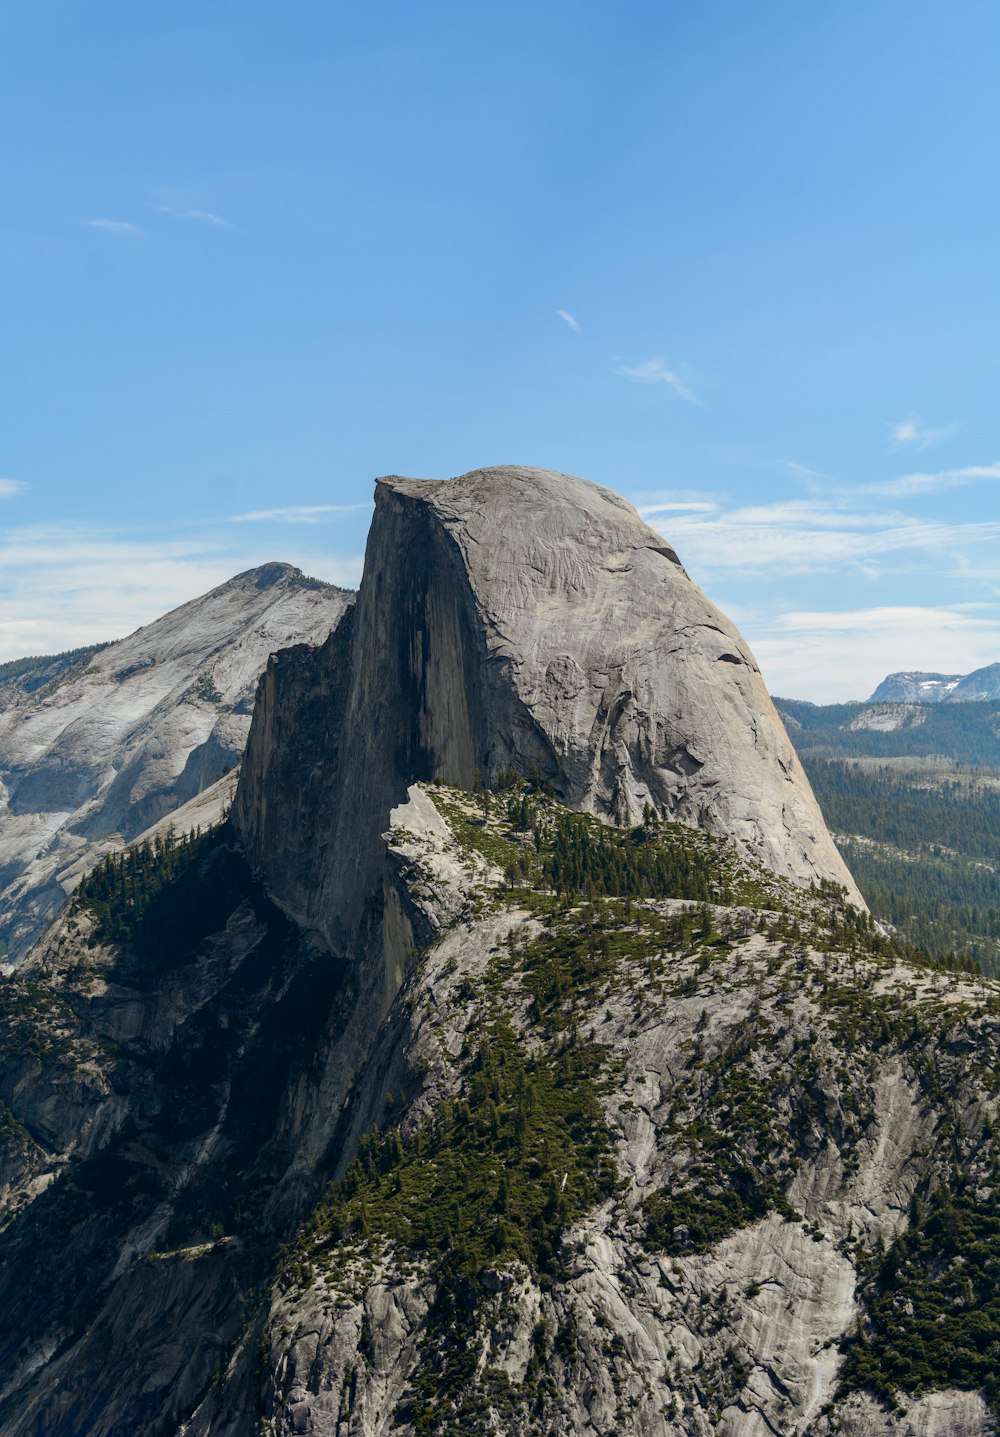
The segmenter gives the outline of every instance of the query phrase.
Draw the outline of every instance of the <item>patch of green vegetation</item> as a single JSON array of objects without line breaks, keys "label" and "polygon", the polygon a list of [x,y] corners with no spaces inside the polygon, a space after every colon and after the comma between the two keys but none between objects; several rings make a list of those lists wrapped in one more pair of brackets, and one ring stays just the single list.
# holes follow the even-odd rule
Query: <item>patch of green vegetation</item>
[{"label": "patch of green vegetation", "polygon": [[81,882],[74,897],[74,911],[89,909],[99,920],[90,942],[124,943],[140,957],[156,961],[182,950],[223,922],[231,909],[231,896],[223,862],[216,883],[205,887],[198,882],[198,869],[221,854],[225,844],[226,823],[203,832],[198,828],[179,839],[171,831],[106,857]]},{"label": "patch of green vegetation", "polygon": [[717,1176],[727,1184],[718,1196],[712,1197],[693,1189],[675,1192],[661,1190],[652,1195],[644,1205],[646,1224],[645,1245],[649,1250],[673,1253],[709,1251],[730,1234],[766,1215],[780,1195],[776,1192],[762,1189],[750,1169],[737,1164]]},{"label": "patch of green vegetation", "polygon": [[956,952],[972,960],[992,976],[1000,975],[1000,862],[990,866],[981,860],[947,852],[936,845],[905,854],[857,839],[841,837],[839,844],[871,909],[890,921],[905,939],[941,958]]},{"label": "patch of green vegetation", "polygon": [[662,954],[691,948],[696,930],[707,936],[714,926],[703,910],[663,917],[654,910],[642,908],[628,900],[603,899],[579,904],[567,901],[553,903],[545,912],[547,928],[521,950],[517,956],[520,986],[532,999],[530,1015],[555,1033],[576,1025],[580,1012],[594,1009],[609,982],[633,984],[635,977],[629,969],[641,968],[647,978],[660,977],[664,967]]},{"label": "patch of green vegetation", "polygon": [[216,686],[212,677],[206,673],[200,673],[192,687],[196,696],[205,702],[217,707],[223,705],[223,696]]},{"label": "patch of green vegetation", "polygon": [[942,1186],[927,1203],[915,1202],[909,1230],[896,1239],[882,1257],[862,1292],[865,1315],[860,1329],[848,1340],[841,1382],[841,1393],[866,1388],[892,1408],[900,1391],[914,1395],[945,1388],[980,1390],[996,1412],[1000,1410],[1000,1161],[994,1155],[989,1174],[956,1176],[951,1186]]},{"label": "patch of green vegetation", "polygon": [[345,1237],[385,1236],[418,1254],[438,1255],[451,1275],[476,1282],[486,1270],[513,1259],[544,1275],[559,1269],[558,1242],[566,1223],[612,1193],[615,1174],[596,1081],[602,1054],[595,1045],[569,1040],[556,1051],[531,1056],[509,1022],[500,1018],[480,1027],[465,1069],[462,1097],[441,1102],[432,1125],[404,1143],[397,1128],[368,1135],[343,1179],[332,1188],[303,1233],[298,1254],[315,1264]]},{"label": "patch of green vegetation", "polygon": [[504,869],[511,863],[517,863],[524,851],[523,846],[514,840],[508,827],[499,821],[495,799],[485,790],[475,797],[435,784],[428,791],[441,815],[447,820],[460,850],[467,852],[474,852],[496,867]]},{"label": "patch of green vegetation", "polygon": [[0,1101],[0,1154],[6,1162],[13,1157],[37,1147],[24,1125],[4,1102]]},{"label": "patch of green vegetation", "polygon": [[975,975],[982,971],[976,959],[967,953],[931,952],[909,941],[904,935],[884,932],[870,914],[845,901],[843,890],[828,880],[820,880],[809,892],[804,902],[802,893],[787,896],[785,904],[786,917],[775,930],[794,943],[807,941],[818,950],[874,959],[883,963],[901,962],[914,967]]},{"label": "patch of green vegetation", "polygon": [[[901,938],[943,960],[956,953],[974,960],[990,973],[1000,975],[1000,788],[988,771],[961,772],[955,763],[940,759],[935,769],[866,760],[847,761],[822,758],[806,751],[803,758],[816,796],[854,875],[871,909],[897,927]],[[986,725],[996,727],[996,714],[983,705],[953,706],[977,710]]]},{"label": "patch of green vegetation", "polygon": [[944,755],[954,764],[1000,768],[1000,706],[993,702],[976,701],[918,706],[919,721],[913,722],[912,706],[879,704],[879,708],[896,709],[903,720],[900,729],[884,730],[850,727],[863,710],[872,706],[861,703],[822,705],[778,698],[775,702],[800,757],[805,761],[812,757],[836,758],[923,759],[939,767]]},{"label": "patch of green vegetation", "polygon": [[707,1251],[727,1235],[775,1210],[791,1218],[796,1215],[784,1195],[797,1167],[792,1153],[804,1144],[807,1130],[817,1117],[816,1105],[810,1101],[800,1066],[776,1048],[770,1025],[759,1011],[751,1015],[712,1059],[702,1061],[702,1038],[698,1034],[691,1045],[692,1066],[684,1099],[687,1121],[675,1121],[671,1146],[685,1162],[669,1185],[652,1194],[643,1205],[646,1228],[644,1240],[647,1249],[675,1253]]},{"label": "patch of green vegetation", "polygon": [[0,686],[20,687],[26,693],[40,692],[42,688],[56,682],[62,682],[86,665],[92,657],[111,645],[106,642],[75,649],[58,654],[33,656],[7,661],[0,665]]},{"label": "patch of green vegetation", "polygon": [[0,1057],[52,1059],[68,1051],[73,1037],[79,1028],[78,1020],[70,1007],[46,982],[35,978],[24,978],[16,974],[0,983]]},{"label": "patch of green vegetation", "polygon": [[447,819],[461,848],[475,851],[503,871],[507,889],[521,894],[648,899],[681,898],[696,902],[714,901],[758,907],[779,906],[783,883],[772,875],[751,871],[732,845],[686,825],[661,818],[647,805],[643,823],[631,828],[612,827],[594,816],[565,809],[540,782],[511,779],[498,795],[482,789],[475,797],[436,784],[429,791],[440,813]]},{"label": "patch of green vegetation", "polygon": [[437,807],[452,827],[461,848],[476,851],[503,871],[508,892],[525,905],[545,909],[548,895],[594,899],[607,895],[648,901],[675,898],[737,906],[777,915],[779,930],[790,942],[807,942],[821,949],[957,972],[980,972],[979,965],[971,954],[925,950],[902,935],[886,935],[869,914],[847,901],[843,888],[830,880],[823,880],[804,890],[749,862],[733,843],[659,817],[648,806],[642,824],[630,829],[614,828],[593,816],[564,809],[541,784],[512,778],[498,795],[481,790],[476,797],[437,785],[430,790]]}]

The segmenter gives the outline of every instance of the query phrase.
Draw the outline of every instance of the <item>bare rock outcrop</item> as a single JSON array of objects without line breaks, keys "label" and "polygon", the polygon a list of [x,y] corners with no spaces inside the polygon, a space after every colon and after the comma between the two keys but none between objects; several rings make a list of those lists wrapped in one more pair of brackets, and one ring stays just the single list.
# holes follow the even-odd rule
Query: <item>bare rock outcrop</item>
[{"label": "bare rock outcrop", "polygon": [[1000,700],[1000,663],[993,663],[965,675],[950,675],[913,671],[901,671],[890,674],[879,684],[869,699],[869,703],[889,702],[926,705],[941,703],[986,702]]},{"label": "bare rock outcrop", "polygon": [[559,474],[504,468],[445,482],[382,480],[361,593],[323,643],[281,650],[263,674],[231,821],[191,841],[170,873],[82,894],[0,991],[0,1106],[0,1426],[6,1437],[293,1437],[552,1437],[883,1437],[983,1437],[996,1431],[1000,1220],[1000,985],[978,975],[916,966],[871,920],[838,858],[745,644],[693,585],[668,547],[616,495]]},{"label": "bare rock outcrop", "polygon": [[[987,1184],[990,1161],[980,1145],[996,1100],[971,1075],[1000,1036],[995,985],[900,967],[887,957],[817,949],[805,934],[823,901],[774,887],[799,913],[798,944],[785,943],[786,919],[717,907],[710,922],[727,936],[661,950],[663,925],[707,920],[683,900],[616,909],[602,940],[621,922],[619,955],[591,986],[585,942],[575,980],[546,998],[536,965],[543,954],[567,954],[588,918],[585,906],[533,912],[487,860],[518,834],[455,790],[412,787],[387,834],[396,900],[421,938],[421,950],[359,1073],[346,1153],[390,1111],[401,1124],[395,1159],[376,1143],[308,1223],[224,1372],[184,1430],[191,1437],[242,1437],[256,1412],[268,1437],[458,1433],[652,1437],[990,1437],[997,1421],[982,1393],[950,1385],[947,1340],[927,1359],[926,1390],[878,1400],[850,1366],[879,1258],[902,1243],[920,1205],[946,1181],[947,1156],[935,1142],[944,1106],[955,1104],[960,1162]],[[487,1061],[476,1045],[499,1022],[518,1030],[531,1084],[551,1059],[568,1082],[567,1050],[584,1037],[614,1077],[600,1097],[617,1173],[616,1191],[566,1224],[556,1270],[535,1270],[511,1241],[472,1279],[462,1278],[461,1205],[480,1203],[484,1224],[528,1222],[511,1198],[482,1199],[476,1178],[497,1189],[501,1160],[534,1173],[529,1137],[503,1138],[504,1112],[516,1130],[517,1083],[505,1097],[483,1096]],[[759,1178],[770,1166],[779,1179],[770,1204],[721,1219],[713,1238],[696,1226],[755,1170]],[[448,1182],[462,1160],[448,1147],[499,1121],[497,1148]],[[458,1193],[454,1238],[437,1249],[420,1230],[429,1209],[447,1209]],[[568,1153],[556,1166],[554,1191],[571,1196],[583,1173]],[[940,1281],[949,1261],[942,1252],[929,1260],[929,1281]],[[664,1198],[676,1217],[664,1230],[652,1218]],[[348,1217],[358,1184],[364,1193],[363,1224]],[[900,1299],[900,1344],[913,1305]],[[933,1052],[936,1084],[919,1080]]]},{"label": "bare rock outcrop", "polygon": [[321,651],[277,655],[264,680],[234,812],[248,854],[285,911],[342,950],[355,942],[382,860],[381,833],[409,783],[438,777],[467,787],[494,782],[507,770],[538,771],[565,804],[622,824],[638,823],[645,807],[737,842],[769,868],[802,884],[830,878],[864,905],[823,819],[747,645],[687,575],[674,552],[612,491],[557,472],[495,467],[443,482],[390,478],[380,480],[357,608]]},{"label": "bare rock outcrop", "polygon": [[106,852],[129,841],[203,791],[240,760],[248,734],[255,686],[270,652],[292,642],[323,640],[354,597],[336,587],[308,579],[290,565],[274,563],[246,572],[114,644],[68,656],[74,663],[50,662],[8,684],[0,708],[0,948],[6,943],[12,962],[21,959],[84,873]]}]

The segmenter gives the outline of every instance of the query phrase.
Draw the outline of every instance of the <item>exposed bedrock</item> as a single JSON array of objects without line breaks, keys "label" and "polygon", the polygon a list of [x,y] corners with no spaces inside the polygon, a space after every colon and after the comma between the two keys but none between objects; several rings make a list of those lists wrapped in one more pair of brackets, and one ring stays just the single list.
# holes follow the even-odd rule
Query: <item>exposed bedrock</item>
[{"label": "exposed bedrock", "polygon": [[0,955],[7,944],[11,961],[21,961],[81,879],[99,860],[202,793],[240,760],[249,730],[254,693],[269,653],[292,641],[321,642],[352,601],[354,595],[307,577],[290,565],[271,563],[243,573],[116,643],[39,664],[39,671],[0,684]]},{"label": "exposed bedrock", "polygon": [[734,839],[776,872],[805,885],[821,877],[841,883],[861,903],[745,642],[688,576],[674,553],[625,500],[607,489],[552,471],[509,467],[481,470],[444,482],[389,477],[379,481],[359,601],[322,648],[277,654],[263,680],[234,813],[248,853],[285,911],[339,948],[353,945],[378,882],[387,817],[410,783],[438,777],[465,787],[494,782],[505,769],[540,770],[564,803],[622,824],[639,820],[647,803],[676,819]]}]

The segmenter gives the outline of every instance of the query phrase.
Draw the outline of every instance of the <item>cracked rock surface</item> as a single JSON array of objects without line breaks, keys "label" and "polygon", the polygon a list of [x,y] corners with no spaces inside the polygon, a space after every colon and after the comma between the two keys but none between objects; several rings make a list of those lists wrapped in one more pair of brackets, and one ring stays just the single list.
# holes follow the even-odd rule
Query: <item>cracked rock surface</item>
[{"label": "cracked rock surface", "polygon": [[[735,840],[767,867],[804,885],[825,878],[844,886],[859,906],[864,904],[831,838],[747,644],[686,574],[673,550],[641,520],[631,505],[608,489],[552,471],[510,467],[481,470],[444,482],[391,478],[380,480],[358,603],[328,643],[313,653],[278,654],[264,677],[234,813],[250,861],[286,912],[343,951],[356,941],[366,895],[378,878],[387,816],[413,782],[439,777],[469,789],[510,769],[541,773],[567,805],[619,823],[638,822],[646,805],[686,823]],[[317,882],[315,854],[325,856]]]},{"label": "cracked rock surface", "polygon": [[[619,1195],[572,1222],[563,1238],[561,1270],[556,1281],[512,1260],[483,1275],[464,1340],[471,1346],[469,1386],[430,1422],[417,1396],[429,1372],[442,1381],[450,1359],[434,1322],[442,1281],[440,1264],[377,1230],[315,1244],[283,1270],[220,1386],[192,1418],[187,1433],[239,1437],[249,1417],[237,1401],[263,1351],[263,1431],[274,1437],[404,1433],[655,1434],[659,1437],[830,1436],[984,1437],[996,1428],[981,1393],[944,1388],[915,1397],[901,1394],[893,1412],[864,1392],[841,1393],[844,1347],[862,1315],[858,1289],[870,1253],[906,1229],[913,1195],[943,1172],[932,1141],[943,1111],[914,1078],[920,1060],[909,1046],[858,1044],[840,1018],[841,978],[874,1025],[883,1000],[904,1026],[926,1020],[930,1047],[954,1057],[975,1043],[992,1052],[1000,1032],[997,989],[804,946],[794,954],[758,921],[748,933],[744,914],[717,909],[716,925],[739,936],[709,963],[704,951],[667,954],[661,968],[640,943],[593,1003],[575,1007],[578,1023],[604,1046],[616,1078],[602,1100],[621,1183]],[[394,814],[390,845],[408,911],[421,910],[424,949],[399,993],[405,1022],[385,1025],[362,1075],[378,1106],[414,1072],[422,1078],[401,1122],[404,1139],[430,1129],[442,1104],[468,1091],[463,1065],[499,954],[533,942],[547,925],[515,902],[487,911],[473,901],[492,877],[480,851],[460,844],[442,816],[459,813],[432,790],[415,789]],[[649,1195],[697,1170],[703,1197],[713,1191],[705,1160],[741,1102],[727,1099],[726,1078],[745,1064],[774,1120],[770,1152],[791,1176],[786,1207],[748,1222],[702,1251],[660,1251],[643,1228]],[[515,979],[506,981],[500,1000],[530,1046],[540,1041]],[[995,1098],[967,1091],[967,1139],[972,1147]],[[667,901],[649,909],[661,918],[693,913],[691,904]],[[792,1060],[806,1043],[810,1054],[797,1085]],[[705,1123],[717,1126],[699,1149],[686,1146]],[[636,935],[648,920],[632,910]],[[960,1091],[956,1067],[947,1092]],[[757,1140],[743,1130],[748,1154]]]}]

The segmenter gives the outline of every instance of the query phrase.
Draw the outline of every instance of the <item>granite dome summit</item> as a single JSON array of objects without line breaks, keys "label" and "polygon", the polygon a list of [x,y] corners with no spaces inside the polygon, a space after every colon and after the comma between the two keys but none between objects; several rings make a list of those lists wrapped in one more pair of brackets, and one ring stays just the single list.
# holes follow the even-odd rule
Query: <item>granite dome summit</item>
[{"label": "granite dome summit", "polygon": [[[389,811],[412,783],[436,777],[469,788],[509,771],[540,771],[563,803],[618,823],[638,823],[647,804],[655,811],[738,842],[771,870],[802,884],[830,878],[862,902],[826,828],[806,778],[744,640],[687,575],[674,551],[613,491],[561,473],[522,467],[495,467],[443,481],[381,478],[356,610],[324,647],[276,656],[263,683],[236,806],[236,819],[250,858],[291,914],[342,942],[372,880]],[[294,778],[307,765],[326,798],[318,804]],[[319,694],[330,696],[321,734],[317,733]],[[314,853],[330,855],[322,876],[314,876]]]}]

